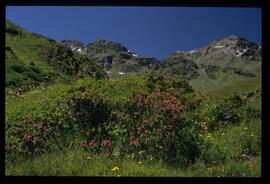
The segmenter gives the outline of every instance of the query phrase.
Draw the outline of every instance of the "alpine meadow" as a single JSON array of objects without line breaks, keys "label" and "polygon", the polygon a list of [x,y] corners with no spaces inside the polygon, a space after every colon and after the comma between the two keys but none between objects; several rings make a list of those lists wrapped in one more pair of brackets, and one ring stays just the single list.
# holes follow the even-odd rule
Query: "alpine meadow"
[{"label": "alpine meadow", "polygon": [[262,48],[254,42],[240,36],[234,35],[213,40],[202,47],[188,51],[172,51],[170,55],[161,60],[154,57],[145,57],[130,50],[121,43],[104,39],[99,39],[87,44],[77,40],[66,40],[58,41],[25,29],[6,19],[5,70],[5,175],[17,176],[111,176],[115,177],[130,176],[201,177],[261,177],[261,78]]}]

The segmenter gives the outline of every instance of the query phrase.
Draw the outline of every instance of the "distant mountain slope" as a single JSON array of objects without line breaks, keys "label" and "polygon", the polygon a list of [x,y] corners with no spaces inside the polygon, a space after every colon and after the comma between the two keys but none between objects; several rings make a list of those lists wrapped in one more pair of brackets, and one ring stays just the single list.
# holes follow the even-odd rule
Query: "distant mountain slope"
[{"label": "distant mountain slope", "polygon": [[10,87],[59,79],[70,79],[90,76],[95,78],[124,76],[158,70],[158,72],[177,78],[189,80],[190,84],[196,89],[203,92],[211,90],[216,90],[221,87],[225,87],[235,81],[254,78],[260,78],[261,74],[262,49],[258,45],[243,38],[232,36],[216,40],[203,47],[186,52],[182,51],[178,51],[174,52],[162,61],[160,61],[152,57],[146,57],[140,56],[134,52],[130,51],[120,43],[98,39],[92,43],[84,44],[79,41],[69,40],[64,40],[58,43],[53,40],[37,34],[29,32],[6,20],[6,86]]},{"label": "distant mountain slope", "polygon": [[68,48],[64,47],[51,39],[38,34],[29,32],[25,29],[21,28],[10,21],[6,19],[6,42],[5,47],[6,59],[5,63],[6,73],[6,87],[14,87],[31,84],[37,84],[46,81],[52,81],[58,79],[67,79],[73,77],[77,77],[80,75],[97,76],[99,77],[106,76],[105,72],[86,57],[73,52]]},{"label": "distant mountain slope", "polygon": [[142,57],[138,55],[134,52],[130,51],[119,43],[108,41],[102,39],[97,39],[95,42],[85,45],[79,41],[65,40],[61,42],[63,45],[67,46],[76,51],[87,56],[95,61],[95,63],[104,68],[111,75],[117,76],[118,75],[124,75],[134,73],[142,72],[146,71],[147,72],[155,68],[159,61],[152,57]]},{"label": "distant mountain slope", "polygon": [[177,78],[189,79],[192,86],[201,91],[205,91],[214,90],[220,87],[225,86],[233,81],[257,77],[261,77],[261,63],[262,57],[261,52],[261,48],[254,43],[242,38],[235,36],[231,36],[226,38],[216,40],[202,48],[192,50],[188,52],[180,51],[176,51],[162,61],[159,68],[162,73],[166,73]]}]

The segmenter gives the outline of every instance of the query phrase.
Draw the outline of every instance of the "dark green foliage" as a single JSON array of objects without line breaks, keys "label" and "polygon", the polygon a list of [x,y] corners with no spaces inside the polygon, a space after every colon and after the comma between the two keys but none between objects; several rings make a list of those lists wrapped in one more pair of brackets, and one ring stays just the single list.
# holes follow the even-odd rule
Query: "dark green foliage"
[{"label": "dark green foliage", "polygon": [[199,76],[198,70],[199,68],[197,64],[193,61],[185,58],[178,55],[172,55],[164,60],[164,61],[160,63],[160,70],[164,72],[167,72],[173,76],[188,80],[195,79]]},{"label": "dark green foliage", "polygon": [[75,93],[75,94],[67,99],[67,104],[68,102],[70,112],[69,112],[74,118],[80,128],[85,130],[93,128],[93,127],[97,128],[101,126],[102,127],[105,122],[108,121],[111,115],[111,110],[112,112],[111,106],[101,97],[96,95],[90,94],[80,93],[82,94]]},{"label": "dark green foliage", "polygon": [[158,89],[162,91],[167,89],[170,88],[174,88],[181,91],[181,92],[186,93],[193,92],[193,90],[192,88],[187,81],[178,79],[172,79],[164,75],[158,74],[157,71],[153,71],[152,73],[148,74],[147,79],[147,86],[150,92],[154,92],[153,91]]},{"label": "dark green foliage", "polygon": [[90,76],[95,78],[100,79],[106,76],[105,72],[97,66],[85,56],[73,53],[70,49],[64,46],[60,45],[55,45],[55,46],[51,48],[48,52],[46,56],[47,61],[51,64],[57,68],[58,68],[63,72],[69,75],[75,76],[79,74],[82,76],[87,75],[85,76]]},{"label": "dark green foliage", "polygon": [[60,45],[56,45],[50,49],[47,56],[47,60],[51,65],[55,66],[65,73],[69,75],[73,75],[79,72],[79,64],[76,60],[73,53],[69,48]]}]

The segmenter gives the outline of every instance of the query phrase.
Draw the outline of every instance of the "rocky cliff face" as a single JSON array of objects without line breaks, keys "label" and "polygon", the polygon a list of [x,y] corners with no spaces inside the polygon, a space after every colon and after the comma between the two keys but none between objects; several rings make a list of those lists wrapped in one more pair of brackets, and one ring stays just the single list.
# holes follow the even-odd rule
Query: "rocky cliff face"
[{"label": "rocky cliff face", "polygon": [[103,39],[98,39],[93,43],[91,43],[87,44],[87,54],[90,55],[94,55],[98,53],[107,52],[126,52],[128,51],[127,48],[123,46],[119,43],[114,42],[110,41],[107,41]]}]

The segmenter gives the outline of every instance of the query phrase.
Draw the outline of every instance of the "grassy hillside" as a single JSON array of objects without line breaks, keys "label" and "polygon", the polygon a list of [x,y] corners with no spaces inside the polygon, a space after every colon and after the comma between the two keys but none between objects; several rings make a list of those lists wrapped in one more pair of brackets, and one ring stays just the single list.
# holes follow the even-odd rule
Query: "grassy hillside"
[{"label": "grassy hillside", "polygon": [[5,61],[6,69],[6,87],[15,87],[29,85],[37,85],[44,82],[67,79],[74,77],[80,72],[88,76],[93,76],[94,74],[99,77],[107,75],[92,62],[88,58],[74,54],[71,50],[60,45],[53,40],[37,34],[29,32],[26,30],[19,27],[8,20],[6,20],[6,63]]},{"label": "grassy hillside", "polygon": [[[6,95],[6,175],[48,175],[113,176],[194,176],[260,176],[260,134],[261,130],[259,108],[252,105],[260,101],[258,92],[254,96],[242,95],[239,102],[246,105],[235,106],[237,101],[232,100],[240,98],[227,95],[206,97],[195,93],[185,83],[154,75],[107,80],[83,79],[70,84],[57,84],[40,89],[36,92],[31,91],[19,96]],[[179,90],[183,93],[182,102],[187,108],[178,118],[182,124],[179,129],[175,129],[175,136],[172,140],[185,151],[171,156],[177,149],[169,146],[165,150],[151,146],[156,138],[155,133],[157,124],[148,127],[151,136],[150,143],[142,143],[146,137],[138,137],[139,143],[146,144],[133,147],[125,144],[132,124],[138,121],[134,116],[127,113],[132,108],[136,108],[132,104],[141,98],[144,92],[154,100],[151,94],[169,95],[173,91],[169,92],[170,86]],[[150,120],[157,115],[162,115],[165,119],[170,117],[165,114],[153,111],[156,107],[151,105],[146,114],[141,116]],[[112,147],[92,147],[90,143],[93,139],[93,135],[101,143],[104,139],[111,142]],[[94,114],[85,114],[90,112],[100,115],[108,119],[101,120],[99,116],[92,119]],[[168,123],[162,130],[166,130],[174,121],[167,119]],[[181,138],[184,142],[177,142],[177,135],[184,134]],[[89,145],[85,145],[85,141],[90,141]],[[118,170],[111,170],[115,167],[121,168]],[[171,163],[170,158],[176,159]],[[171,157],[166,157],[167,153]]]},{"label": "grassy hillside", "polygon": [[[261,89],[260,62],[250,60],[245,63],[240,60],[213,50],[214,57],[200,53],[188,58],[181,53],[172,55],[158,68],[154,59],[134,56],[119,44],[102,40],[96,45],[87,45],[94,50],[88,51],[96,56],[88,57],[79,53],[79,43],[76,51],[43,36],[29,32],[6,20],[6,41],[5,136],[5,175],[88,176],[177,176],[181,177],[202,176],[229,177],[261,177]],[[112,76],[108,78],[103,68],[103,64],[109,64]],[[128,71],[129,75],[125,74],[117,75],[121,71]],[[255,58],[259,57],[259,50],[254,46],[257,54]],[[115,54],[112,59],[108,48]],[[247,51],[246,58],[253,58]],[[198,60],[198,56],[206,61]]]}]

